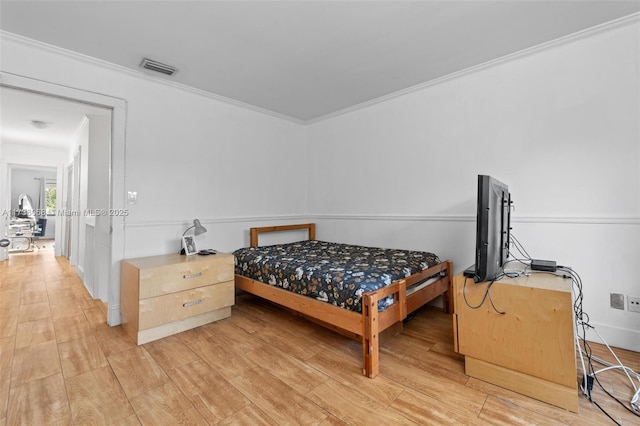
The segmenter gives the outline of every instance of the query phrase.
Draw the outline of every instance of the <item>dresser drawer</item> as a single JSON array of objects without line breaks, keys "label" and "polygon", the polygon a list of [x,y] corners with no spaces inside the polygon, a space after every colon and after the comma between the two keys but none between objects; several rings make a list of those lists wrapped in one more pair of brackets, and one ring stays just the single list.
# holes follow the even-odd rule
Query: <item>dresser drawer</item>
[{"label": "dresser drawer", "polygon": [[224,307],[234,305],[234,281],[228,281],[223,283],[202,287],[140,300],[139,307],[139,331],[180,320]]},{"label": "dresser drawer", "polygon": [[221,256],[210,261],[203,260],[157,266],[157,267],[145,269],[140,271],[140,291],[139,298],[144,299],[218,283],[230,281],[234,279],[233,256]]}]

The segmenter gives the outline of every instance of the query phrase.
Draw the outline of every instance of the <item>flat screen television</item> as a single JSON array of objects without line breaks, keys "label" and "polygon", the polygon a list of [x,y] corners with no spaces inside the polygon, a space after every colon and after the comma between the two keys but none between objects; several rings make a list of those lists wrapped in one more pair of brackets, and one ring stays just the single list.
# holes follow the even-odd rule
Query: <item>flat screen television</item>
[{"label": "flat screen television", "polygon": [[503,275],[503,266],[509,256],[509,252],[511,197],[507,185],[489,175],[478,175],[476,233],[475,256],[475,265],[464,273],[468,276],[472,276],[475,282],[493,281]]}]

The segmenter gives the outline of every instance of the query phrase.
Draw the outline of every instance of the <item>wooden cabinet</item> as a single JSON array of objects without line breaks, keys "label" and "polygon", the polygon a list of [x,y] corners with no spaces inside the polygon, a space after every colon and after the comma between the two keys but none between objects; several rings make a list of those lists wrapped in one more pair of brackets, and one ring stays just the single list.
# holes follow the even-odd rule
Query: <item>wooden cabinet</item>
[{"label": "wooden cabinet", "polygon": [[475,309],[485,296],[489,283],[476,283],[460,274],[454,277],[454,345],[457,352],[465,355],[465,370],[468,375],[577,413],[578,407],[577,376],[571,286],[571,280],[549,274],[535,273],[517,278],[504,278],[492,284],[489,294],[479,308]]},{"label": "wooden cabinet", "polygon": [[121,301],[122,327],[134,340],[138,345],[231,316],[231,307],[234,303],[234,255],[219,253],[214,255],[203,256],[199,255],[189,256],[175,254],[123,260],[121,268]]}]

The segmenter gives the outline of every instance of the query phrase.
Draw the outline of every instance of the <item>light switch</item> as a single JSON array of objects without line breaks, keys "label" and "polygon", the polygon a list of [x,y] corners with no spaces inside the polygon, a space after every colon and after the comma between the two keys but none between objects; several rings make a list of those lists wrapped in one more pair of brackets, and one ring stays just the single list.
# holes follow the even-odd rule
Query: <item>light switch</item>
[{"label": "light switch", "polygon": [[136,204],[137,202],[137,191],[128,191],[128,203],[131,204]]}]

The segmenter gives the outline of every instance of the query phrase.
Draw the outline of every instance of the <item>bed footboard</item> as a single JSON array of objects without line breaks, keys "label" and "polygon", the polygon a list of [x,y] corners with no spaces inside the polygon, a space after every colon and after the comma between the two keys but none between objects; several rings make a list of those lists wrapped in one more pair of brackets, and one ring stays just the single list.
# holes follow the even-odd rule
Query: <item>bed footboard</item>
[{"label": "bed footboard", "polygon": [[[368,377],[373,378],[379,373],[379,343],[380,345],[379,333],[396,323],[405,319],[407,315],[406,304],[406,280],[401,280],[391,285],[375,291],[364,293],[362,301],[362,318],[363,324],[362,339],[363,361],[363,374]],[[383,312],[379,312],[378,307],[378,301],[389,296],[394,296],[394,303]]]}]

